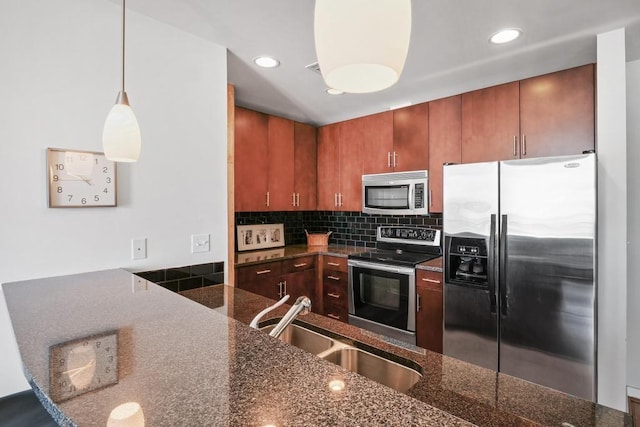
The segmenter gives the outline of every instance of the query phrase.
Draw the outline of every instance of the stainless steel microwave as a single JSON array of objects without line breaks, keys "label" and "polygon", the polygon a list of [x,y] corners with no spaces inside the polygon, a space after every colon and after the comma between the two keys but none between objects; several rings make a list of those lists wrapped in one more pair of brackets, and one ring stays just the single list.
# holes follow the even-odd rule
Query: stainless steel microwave
[{"label": "stainless steel microwave", "polygon": [[415,215],[428,214],[428,170],[402,172],[362,175],[362,197],[363,205],[362,209],[363,213],[398,215]]}]

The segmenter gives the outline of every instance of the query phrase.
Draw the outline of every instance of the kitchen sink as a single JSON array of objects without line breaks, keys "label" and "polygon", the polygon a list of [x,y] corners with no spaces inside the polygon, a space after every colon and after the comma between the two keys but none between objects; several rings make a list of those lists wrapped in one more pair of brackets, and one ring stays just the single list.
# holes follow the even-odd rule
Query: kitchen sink
[{"label": "kitchen sink", "polygon": [[[302,327],[295,324],[291,324],[285,328],[279,338],[282,341],[306,351],[315,355],[322,353],[331,348],[334,344],[334,340],[330,338]],[[274,329],[275,324],[259,328],[263,331],[267,333]]]},{"label": "kitchen sink", "polygon": [[[423,377],[418,371],[388,359],[356,347],[339,340],[308,329],[296,324],[291,324],[285,328],[279,339],[284,342],[299,348],[346,369],[364,376],[379,383],[404,393]],[[270,325],[259,328],[268,334],[276,325]]]},{"label": "kitchen sink", "polygon": [[322,355],[323,359],[338,365],[346,369],[364,376],[370,379],[404,393],[410,389],[423,375],[410,368],[357,348],[349,347],[342,347]]}]

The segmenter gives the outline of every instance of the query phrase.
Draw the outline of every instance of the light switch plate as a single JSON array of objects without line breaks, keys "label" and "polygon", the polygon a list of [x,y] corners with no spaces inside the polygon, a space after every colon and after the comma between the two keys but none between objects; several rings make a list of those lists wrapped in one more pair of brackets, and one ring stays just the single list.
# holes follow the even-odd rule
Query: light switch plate
[{"label": "light switch plate", "polygon": [[137,239],[132,239],[132,259],[136,260],[139,259],[143,259],[147,258],[146,245],[146,238],[139,238]]},{"label": "light switch plate", "polygon": [[210,250],[210,234],[195,234],[191,236],[191,249],[192,253],[196,253],[207,252]]}]

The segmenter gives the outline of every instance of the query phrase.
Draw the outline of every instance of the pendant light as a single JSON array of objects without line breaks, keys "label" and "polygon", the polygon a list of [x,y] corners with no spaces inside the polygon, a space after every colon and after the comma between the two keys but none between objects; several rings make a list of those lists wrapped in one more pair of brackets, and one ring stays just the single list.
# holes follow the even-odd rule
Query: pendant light
[{"label": "pendant light", "polygon": [[115,104],[110,111],[105,121],[103,132],[103,149],[106,157],[110,160],[118,162],[134,162],[138,160],[141,149],[141,138],[138,123],[134,113],[129,104],[128,97],[125,90],[125,0],[122,0],[122,84],[121,91],[118,93]]},{"label": "pendant light", "polygon": [[367,93],[386,89],[397,82],[402,72],[409,47],[411,28],[411,0],[316,0],[315,7],[314,28],[316,52],[321,72],[327,86],[348,93]]}]

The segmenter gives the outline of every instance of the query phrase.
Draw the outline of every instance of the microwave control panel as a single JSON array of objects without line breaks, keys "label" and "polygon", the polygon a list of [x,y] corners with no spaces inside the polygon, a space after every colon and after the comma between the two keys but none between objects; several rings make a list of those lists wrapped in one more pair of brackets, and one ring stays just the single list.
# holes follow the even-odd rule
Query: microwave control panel
[{"label": "microwave control panel", "polygon": [[423,183],[416,183],[415,186],[415,208],[424,208],[425,206],[425,187]]}]

